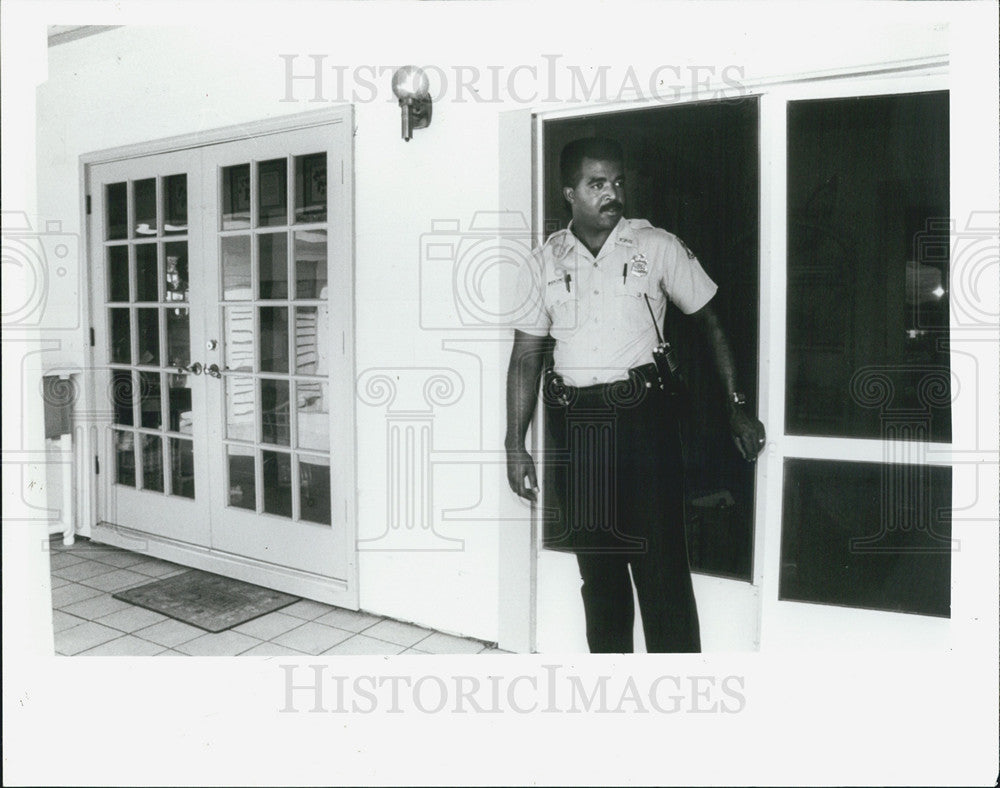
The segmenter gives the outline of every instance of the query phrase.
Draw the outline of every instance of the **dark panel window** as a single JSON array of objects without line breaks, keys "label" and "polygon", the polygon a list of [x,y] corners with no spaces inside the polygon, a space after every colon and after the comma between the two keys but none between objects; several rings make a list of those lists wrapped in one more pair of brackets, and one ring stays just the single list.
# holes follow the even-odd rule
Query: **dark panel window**
[{"label": "dark panel window", "polygon": [[779,597],[783,599],[948,617],[950,613],[951,501],[951,468],[922,465],[886,464],[797,459],[785,461]]},{"label": "dark panel window", "polygon": [[[791,434],[883,439],[951,441],[949,348],[948,344],[949,109],[947,92],[798,101],[788,104],[788,244],[786,430]],[[912,429],[889,435],[893,422],[887,417],[905,410],[913,417]]]}]

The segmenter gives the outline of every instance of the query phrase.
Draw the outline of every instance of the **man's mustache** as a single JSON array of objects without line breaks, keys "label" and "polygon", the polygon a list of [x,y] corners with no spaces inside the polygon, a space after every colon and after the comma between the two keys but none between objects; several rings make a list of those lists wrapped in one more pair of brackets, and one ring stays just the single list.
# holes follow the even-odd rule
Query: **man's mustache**
[{"label": "man's mustache", "polygon": [[600,212],[609,212],[615,210],[619,211],[619,212],[623,210],[623,204],[616,200],[612,200],[607,203],[601,207]]}]

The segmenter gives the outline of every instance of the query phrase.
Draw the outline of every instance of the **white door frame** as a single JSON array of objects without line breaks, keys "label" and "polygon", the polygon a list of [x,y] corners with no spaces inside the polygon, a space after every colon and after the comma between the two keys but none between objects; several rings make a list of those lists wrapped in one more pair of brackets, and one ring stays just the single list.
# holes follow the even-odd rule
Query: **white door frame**
[{"label": "white door frame", "polygon": [[[132,531],[98,520],[97,503],[99,478],[93,465],[87,470],[82,520],[95,540],[133,550],[143,550],[153,556],[357,610],[359,599],[357,547],[357,431],[354,390],[356,371],[354,297],[353,106],[342,105],[323,109],[88,153],[80,157],[81,209],[88,258],[86,311],[93,326],[94,310],[102,307],[94,302],[94,277],[97,267],[89,257],[91,228],[88,219],[88,168],[94,165],[294,131],[308,128],[346,124],[347,131],[342,172],[329,174],[329,189],[338,191],[336,203],[344,207],[344,214],[340,219],[344,231],[330,237],[329,255],[345,261],[349,279],[349,314],[345,322],[343,341],[345,357],[338,371],[350,370],[329,382],[332,400],[344,403],[346,411],[340,414],[351,441],[351,450],[335,459],[340,464],[334,475],[341,487],[332,504],[342,508],[347,571],[345,579],[333,579],[177,541]],[[99,401],[91,373],[84,387],[83,412],[93,414]],[[86,430],[84,457],[96,456],[95,430]],[[88,346],[88,368],[95,368],[95,348]]]},{"label": "white door frame", "polygon": [[[784,427],[786,268],[786,150],[785,107],[789,100],[838,96],[914,92],[948,89],[948,58],[943,55],[747,81],[742,84],[746,94],[760,96],[759,330],[758,409],[769,430],[768,446],[757,464],[752,583],[695,574],[696,588],[723,602],[736,586],[741,601],[756,607],[754,648],[782,646],[794,641],[797,629],[807,618],[813,621],[809,628],[816,634],[834,617],[848,623],[838,626],[838,635],[850,630],[855,641],[879,629],[879,640],[906,631],[914,616],[777,600],[783,467],[785,457],[829,457],[858,460],[883,457],[883,442],[785,436]],[[706,95],[733,98],[733,85],[719,82],[704,87],[700,93],[686,92],[666,98],[581,106],[572,105],[508,113],[510,125],[529,124],[531,128],[515,135],[513,150],[529,148],[532,167],[531,188],[500,190],[506,205],[532,216],[533,238],[541,233],[543,132],[545,121],[652,108],[704,100]],[[539,530],[536,512],[529,529],[502,528],[500,550],[500,647],[534,652],[537,645],[537,558],[535,544]],[[935,444],[930,454],[946,465],[950,447]],[[940,629],[940,621],[928,618],[928,629]],[[502,166],[510,166],[510,161],[501,156]],[[524,584],[530,593],[517,591]]]}]

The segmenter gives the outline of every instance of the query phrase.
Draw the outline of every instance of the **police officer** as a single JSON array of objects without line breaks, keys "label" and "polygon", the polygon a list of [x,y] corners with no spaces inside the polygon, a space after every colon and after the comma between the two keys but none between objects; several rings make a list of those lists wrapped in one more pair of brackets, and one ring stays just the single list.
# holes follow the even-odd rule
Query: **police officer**
[{"label": "police officer", "polygon": [[541,386],[545,411],[543,544],[547,548],[575,553],[580,571],[589,648],[593,653],[627,653],[633,651],[633,581],[640,606],[647,652],[700,652],[700,634],[684,535],[682,466],[675,404],[663,371],[652,362],[669,301],[699,324],[728,397],[726,404],[733,440],[743,457],[752,462],[766,443],[763,425],[744,410],[745,399],[736,383],[733,355],[710,302],[718,288],[680,239],[644,220],[624,218],[623,154],[617,141],[587,137],[567,144],[560,157],[561,190],[573,213],[568,228],[553,234],[520,271],[516,296],[528,318],[518,321],[507,376],[507,433],[505,441],[509,485],[519,496],[534,501],[538,487],[534,462],[525,448],[525,434],[533,415],[544,370],[552,362]]}]

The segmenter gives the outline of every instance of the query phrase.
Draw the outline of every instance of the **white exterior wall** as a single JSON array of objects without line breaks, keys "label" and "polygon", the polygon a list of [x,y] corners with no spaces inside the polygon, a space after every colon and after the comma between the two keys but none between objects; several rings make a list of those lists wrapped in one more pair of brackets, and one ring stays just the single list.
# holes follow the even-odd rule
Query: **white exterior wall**
[{"label": "white exterior wall", "polygon": [[[324,99],[350,98],[355,86],[355,232],[357,369],[431,366],[456,370],[466,387],[455,405],[435,408],[434,450],[497,451],[502,447],[504,375],[509,346],[508,336],[419,330],[420,240],[436,220],[457,220],[465,228],[475,212],[514,207],[498,205],[498,113],[535,105],[539,110],[568,105],[573,92],[566,66],[611,65],[608,81],[612,99],[629,64],[643,81],[662,64],[681,68],[681,82],[691,82],[690,66],[738,67],[746,80],[938,55],[948,52],[948,26],[938,5],[865,7],[863,26],[852,6],[814,8],[791,3],[782,11],[783,30],[762,21],[757,6],[712,4],[684,9],[684,27],[672,23],[674,7],[663,3],[625,14],[612,6],[580,7],[576,17],[539,5],[333,4],[282,7],[289,18],[303,7],[302,18],[275,19],[273,28],[242,29],[237,21],[213,18],[213,9],[179,5],[198,14],[197,27],[125,27],[50,48],[48,81],[38,91],[37,216],[62,221],[64,230],[80,233],[81,207],[79,156],[92,151],[314,109],[313,86],[301,81],[293,89],[297,101],[285,102],[285,68],[279,54],[296,54],[296,73],[309,73],[309,54],[325,54]],[[495,640],[498,632],[499,521],[523,524],[527,510],[506,489],[503,465],[474,463],[446,468],[435,488],[435,510],[469,508],[468,518],[439,524],[439,534],[464,541],[460,551],[360,552],[360,601],[363,609],[457,633]],[[442,66],[450,78],[447,95],[435,103],[432,125],[406,144],[400,139],[400,114],[389,89],[390,68],[377,79],[378,97],[351,75],[357,67],[408,63]],[[373,453],[386,440],[384,410],[359,404],[359,537],[376,537],[385,527],[385,471]],[[475,66],[481,71],[480,87],[490,98],[489,66],[501,67],[501,86],[519,63],[539,69],[537,81],[519,71],[514,89],[541,94],[534,101],[475,103],[468,92],[458,97],[453,82],[455,65]],[[67,310],[79,309],[79,282],[72,275],[54,283],[52,298]],[[65,334],[58,355],[70,365],[84,365],[83,332]],[[550,89],[543,55],[558,55],[554,103],[540,101]],[[442,339],[482,338],[464,355],[442,349]],[[346,65],[344,94],[339,92],[332,65]],[[420,384],[411,382],[404,395],[420,395]]]}]

